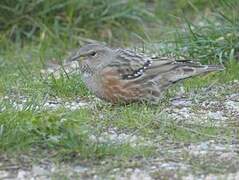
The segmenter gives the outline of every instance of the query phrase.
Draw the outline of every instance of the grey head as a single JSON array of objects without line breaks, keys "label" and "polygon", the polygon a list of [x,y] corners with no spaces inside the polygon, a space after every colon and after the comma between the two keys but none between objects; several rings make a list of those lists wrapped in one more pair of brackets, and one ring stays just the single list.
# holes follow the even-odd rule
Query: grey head
[{"label": "grey head", "polygon": [[113,49],[111,49],[104,45],[100,44],[87,44],[82,47],[70,57],[69,61],[76,61],[78,62],[80,67],[80,71],[84,74],[84,73],[93,75],[94,74],[101,70],[103,68],[108,64],[109,64],[113,56]]}]

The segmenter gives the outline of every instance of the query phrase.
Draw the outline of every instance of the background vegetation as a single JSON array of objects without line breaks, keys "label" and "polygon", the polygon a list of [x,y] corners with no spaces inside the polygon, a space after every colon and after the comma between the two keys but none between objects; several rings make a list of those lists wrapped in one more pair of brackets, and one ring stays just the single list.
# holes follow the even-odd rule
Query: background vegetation
[{"label": "background vegetation", "polygon": [[27,42],[33,42],[39,44],[46,42],[54,44],[63,44],[64,49],[67,43],[75,47],[82,38],[88,38],[100,40],[115,45],[128,44],[139,37],[148,41],[154,39],[159,42],[167,31],[170,29],[166,36],[168,41],[176,41],[177,45],[177,49],[181,52],[182,48],[191,56],[204,59],[204,57],[217,58],[222,61],[236,55],[238,51],[238,2],[235,0],[224,1],[226,0],[208,1],[195,0],[191,1],[183,0],[176,1],[172,0],[168,1],[151,1],[129,0],[125,1],[95,0],[73,0],[65,1],[61,0],[53,1],[40,0],[36,1],[30,0],[13,0],[9,1],[3,0],[0,4],[0,15],[1,49],[9,47],[9,43],[20,44],[24,44]]}]

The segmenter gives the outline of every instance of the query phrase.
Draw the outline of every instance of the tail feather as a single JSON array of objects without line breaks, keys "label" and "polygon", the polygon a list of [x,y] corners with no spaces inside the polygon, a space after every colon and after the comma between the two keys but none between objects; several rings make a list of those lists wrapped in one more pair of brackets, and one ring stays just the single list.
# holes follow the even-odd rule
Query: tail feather
[{"label": "tail feather", "polygon": [[204,65],[204,69],[205,68],[207,72],[217,71],[221,71],[225,70],[225,67],[221,65]]},{"label": "tail feather", "polygon": [[168,76],[168,80],[174,83],[175,82],[188,78],[195,76],[212,72],[216,71],[220,71],[224,70],[224,67],[221,65],[207,65],[195,64],[187,63],[178,67],[174,73],[171,73],[166,76]]}]

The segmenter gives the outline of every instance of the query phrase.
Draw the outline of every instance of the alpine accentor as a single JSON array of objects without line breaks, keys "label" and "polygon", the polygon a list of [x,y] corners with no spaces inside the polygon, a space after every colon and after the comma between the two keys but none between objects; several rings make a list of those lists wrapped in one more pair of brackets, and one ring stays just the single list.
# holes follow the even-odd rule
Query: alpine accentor
[{"label": "alpine accentor", "polygon": [[151,103],[155,103],[159,102],[163,91],[173,84],[181,80],[194,76],[214,71],[223,70],[224,68],[220,65],[201,65],[200,63],[187,60],[176,61],[169,58],[152,58],[146,55],[137,53],[133,51],[124,49],[113,49],[100,44],[89,44],[82,47],[74,54],[70,58],[71,61],[78,61],[83,80],[88,88],[100,98],[113,103],[128,103],[138,101],[146,101]]}]

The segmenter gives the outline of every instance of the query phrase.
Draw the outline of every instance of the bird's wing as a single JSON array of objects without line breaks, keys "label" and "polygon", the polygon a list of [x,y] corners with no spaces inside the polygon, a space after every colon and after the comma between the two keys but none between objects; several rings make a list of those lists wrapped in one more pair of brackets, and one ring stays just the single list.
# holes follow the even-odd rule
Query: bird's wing
[{"label": "bird's wing", "polygon": [[[119,74],[120,74],[122,79],[129,80],[137,79],[137,78],[141,77],[144,73],[148,69],[154,64],[155,64],[152,58],[143,54],[140,54],[130,50],[121,49],[117,49],[116,51],[114,59],[109,66],[113,67],[117,67],[117,70]],[[161,65],[169,63],[169,60],[165,61],[161,60],[163,61],[158,61],[157,65]]]},{"label": "bird's wing", "polygon": [[139,54],[129,50],[117,49],[115,60],[111,62],[110,66],[115,66],[122,79],[128,80],[132,80],[145,79],[145,80],[154,79],[155,77],[159,77],[156,79],[163,79],[169,83],[173,83],[177,81],[197,75],[213,71],[221,70],[224,68],[219,65],[202,65],[198,62],[190,60],[182,59],[177,60],[177,59],[170,57],[163,57],[151,58],[143,54]]}]

